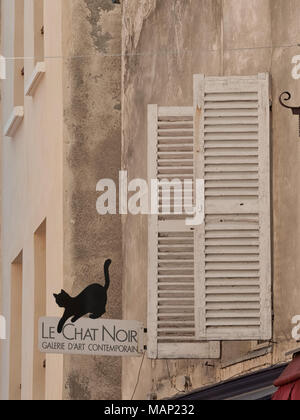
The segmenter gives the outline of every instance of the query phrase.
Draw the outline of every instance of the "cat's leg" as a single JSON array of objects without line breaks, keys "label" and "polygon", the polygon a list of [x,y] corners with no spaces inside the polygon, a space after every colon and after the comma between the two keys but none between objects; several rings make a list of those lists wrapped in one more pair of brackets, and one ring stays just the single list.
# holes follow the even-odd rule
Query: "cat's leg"
[{"label": "cat's leg", "polygon": [[67,316],[66,312],[65,312],[58,325],[57,332],[60,334],[62,331],[65,324],[69,317]]},{"label": "cat's leg", "polygon": [[82,314],[80,315],[74,316],[71,320],[72,323],[74,323],[78,321],[78,320],[84,316],[84,314]]}]

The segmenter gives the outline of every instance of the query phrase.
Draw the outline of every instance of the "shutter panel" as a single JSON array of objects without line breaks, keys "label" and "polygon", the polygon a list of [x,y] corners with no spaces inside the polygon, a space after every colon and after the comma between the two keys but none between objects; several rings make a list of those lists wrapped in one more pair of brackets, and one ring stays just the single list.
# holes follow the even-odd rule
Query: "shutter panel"
[{"label": "shutter panel", "polygon": [[205,223],[199,229],[200,242],[198,246],[201,257],[200,269],[199,302],[200,326],[199,337],[209,340],[269,340],[272,335],[271,296],[271,254],[270,231],[270,182],[269,77],[266,73],[253,77],[228,77],[220,78],[196,76],[194,82],[195,106],[199,116],[196,123],[196,139],[197,147],[196,168],[197,176],[205,180]]},{"label": "shutter panel", "polygon": [[[198,327],[195,294],[195,233],[194,228],[186,224],[187,215],[174,214],[162,214],[167,211],[162,200],[162,186],[157,190],[159,207],[158,214],[149,216],[148,243],[148,253],[149,257],[148,272],[148,352],[149,358],[220,358],[220,344],[213,342],[201,342],[197,337],[196,331]],[[148,110],[148,177],[150,186],[151,180],[170,181],[177,179],[194,181],[194,128],[193,107],[174,108],[149,105]],[[171,211],[179,204],[178,198],[171,195]],[[191,188],[189,194],[193,193]]]}]

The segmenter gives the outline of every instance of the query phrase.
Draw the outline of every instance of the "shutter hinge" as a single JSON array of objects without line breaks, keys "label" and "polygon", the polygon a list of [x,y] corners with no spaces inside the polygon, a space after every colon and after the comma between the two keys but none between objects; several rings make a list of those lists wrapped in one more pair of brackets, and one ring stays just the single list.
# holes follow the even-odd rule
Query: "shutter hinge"
[{"label": "shutter hinge", "polygon": [[215,364],[211,364],[213,363],[206,362],[205,365],[207,367],[215,367]]},{"label": "shutter hinge", "polygon": [[[144,334],[147,334],[148,333],[148,329],[146,328],[144,328]],[[144,345],[144,351],[147,351],[147,345]]]}]

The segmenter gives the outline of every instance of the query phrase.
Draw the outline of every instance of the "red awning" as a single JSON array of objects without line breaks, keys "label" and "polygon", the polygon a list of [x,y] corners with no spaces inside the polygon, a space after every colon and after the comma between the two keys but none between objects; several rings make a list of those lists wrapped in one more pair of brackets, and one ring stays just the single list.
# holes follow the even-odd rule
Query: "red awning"
[{"label": "red awning", "polygon": [[273,396],[272,400],[300,400],[300,354],[297,354],[289,365],[284,371],[280,377],[274,382],[274,386],[279,387],[278,391]]}]

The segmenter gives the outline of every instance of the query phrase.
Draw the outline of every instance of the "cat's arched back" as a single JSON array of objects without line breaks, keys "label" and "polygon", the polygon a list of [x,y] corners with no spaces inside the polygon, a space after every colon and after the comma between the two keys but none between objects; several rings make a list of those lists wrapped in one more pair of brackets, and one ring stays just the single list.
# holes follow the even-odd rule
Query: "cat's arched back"
[{"label": "cat's arched back", "polygon": [[62,289],[60,294],[54,294],[54,297],[59,307],[65,308],[65,312],[58,325],[58,333],[61,333],[66,322],[66,321],[72,317],[71,322],[74,323],[81,318],[87,315],[92,319],[97,319],[102,317],[106,312],[107,298],[107,294],[110,284],[110,279],[109,268],[111,264],[111,260],[106,260],[104,267],[104,272],[105,282],[104,286],[97,284],[93,284],[88,287],[76,297],[73,298]]}]

